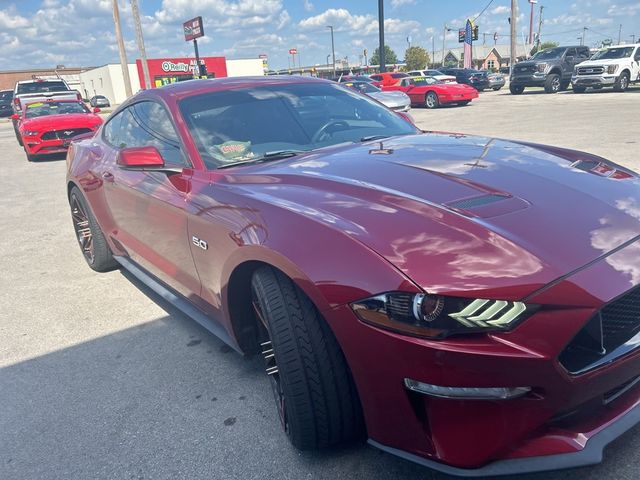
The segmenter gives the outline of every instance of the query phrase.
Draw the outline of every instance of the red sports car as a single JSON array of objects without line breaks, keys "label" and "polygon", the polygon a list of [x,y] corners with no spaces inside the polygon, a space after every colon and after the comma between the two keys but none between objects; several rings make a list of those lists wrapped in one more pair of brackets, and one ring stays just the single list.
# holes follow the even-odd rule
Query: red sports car
[{"label": "red sports car", "polygon": [[600,462],[604,446],[640,421],[640,178],[635,173],[594,155],[553,147],[456,134],[422,133],[403,116],[333,82],[301,77],[259,77],[185,82],[139,93],[117,109],[93,137],[74,141],[68,153],[67,189],[73,223],[84,258],[95,271],[124,268],[240,352],[262,354],[283,429],[297,448],[324,447],[364,437],[381,449],[441,471],[470,477],[581,466]]},{"label": "red sports car", "polygon": [[427,108],[436,108],[444,104],[450,104],[467,105],[473,99],[478,98],[478,91],[474,88],[468,85],[456,83],[444,82],[431,77],[409,77],[407,78],[402,78],[396,83],[392,85],[387,85],[382,87],[382,91],[401,91],[407,94],[410,98],[413,106],[424,106]]},{"label": "red sports car", "polygon": [[35,102],[27,104],[20,115],[16,114],[11,117],[18,121],[19,142],[23,146],[28,160],[33,162],[39,155],[66,152],[71,139],[78,135],[95,132],[102,123],[102,119],[96,114],[100,112],[100,108],[96,108],[91,111],[80,101],[53,100],[49,101]]}]

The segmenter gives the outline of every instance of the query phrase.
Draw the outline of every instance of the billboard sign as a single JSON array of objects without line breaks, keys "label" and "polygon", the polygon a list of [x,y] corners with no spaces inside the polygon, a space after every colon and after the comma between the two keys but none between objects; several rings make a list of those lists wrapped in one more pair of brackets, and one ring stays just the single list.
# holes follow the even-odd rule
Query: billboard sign
[{"label": "billboard sign", "polygon": [[296,55],[298,52],[296,48],[292,48],[289,50],[289,54],[294,55]]},{"label": "billboard sign", "polygon": [[183,24],[183,28],[185,37],[185,41],[190,41],[204,36],[204,32],[203,28],[202,17],[198,16],[188,21]]}]

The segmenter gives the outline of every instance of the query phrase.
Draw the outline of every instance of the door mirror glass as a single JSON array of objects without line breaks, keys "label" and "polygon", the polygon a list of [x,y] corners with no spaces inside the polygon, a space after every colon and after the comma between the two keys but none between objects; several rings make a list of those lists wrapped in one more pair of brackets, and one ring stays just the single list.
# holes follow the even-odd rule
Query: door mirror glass
[{"label": "door mirror glass", "polygon": [[125,148],[120,151],[118,156],[117,163],[119,166],[127,168],[164,168],[164,161],[157,148],[150,146],[145,147],[135,147]]},{"label": "door mirror glass", "polygon": [[572,62],[573,62],[575,57],[573,56],[566,56],[565,59],[566,61],[571,63]]}]

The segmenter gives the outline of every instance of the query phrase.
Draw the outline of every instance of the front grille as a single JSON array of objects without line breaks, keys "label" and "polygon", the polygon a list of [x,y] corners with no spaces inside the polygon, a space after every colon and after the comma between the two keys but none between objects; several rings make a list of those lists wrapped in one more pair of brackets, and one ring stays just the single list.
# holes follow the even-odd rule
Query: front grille
[{"label": "front grille", "polygon": [[536,67],[532,66],[516,66],[515,65],[514,70],[516,73],[523,73],[532,72],[536,71]]},{"label": "front grille", "polygon": [[604,67],[579,67],[578,70],[578,74],[581,75],[600,75],[604,73]]},{"label": "front grille", "polygon": [[640,287],[636,287],[605,306],[591,318],[584,328],[579,332],[561,354],[559,358],[561,364],[571,373],[579,374],[610,362],[636,348],[640,343]]},{"label": "front grille", "polygon": [[88,128],[77,128],[73,129],[69,129],[50,131],[44,133],[41,137],[42,140],[51,140],[60,139],[62,140],[71,138],[82,134],[91,132],[92,130]]}]

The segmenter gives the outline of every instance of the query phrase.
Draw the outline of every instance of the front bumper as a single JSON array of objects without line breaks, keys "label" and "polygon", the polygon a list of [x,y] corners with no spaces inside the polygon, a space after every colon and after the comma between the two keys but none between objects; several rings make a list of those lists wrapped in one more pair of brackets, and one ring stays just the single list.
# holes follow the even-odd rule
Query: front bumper
[{"label": "front bumper", "polygon": [[533,87],[544,87],[546,79],[546,74],[537,72],[532,74],[513,74],[510,80],[510,85],[516,86]]},{"label": "front bumper", "polygon": [[479,96],[477,90],[474,90],[468,93],[454,94],[439,94],[438,97],[440,103],[443,104],[471,101]]},{"label": "front bumper", "polygon": [[23,140],[25,150],[30,155],[41,155],[67,152],[71,139],[63,140],[59,139],[43,140],[33,137],[25,137]]},{"label": "front bumper", "polygon": [[[630,289],[627,275],[612,275],[611,265],[629,258],[623,249],[541,292],[529,301],[545,305],[566,305],[568,291],[572,296],[570,304],[590,306],[561,309],[542,309],[511,332],[481,336],[453,337],[439,341],[409,337],[360,323],[347,304],[324,313],[342,347],[358,387],[371,443],[393,453],[444,472],[458,475],[477,476],[558,469],[599,463],[605,445],[640,421],[640,347],[607,364],[581,374],[572,375],[560,364],[558,357],[600,308]],[[407,378],[427,384],[458,388],[496,388],[531,387],[530,393],[510,400],[468,400],[460,398],[443,398],[408,390],[403,381]]]},{"label": "front bumper", "polygon": [[617,75],[584,75],[578,76],[574,75],[572,78],[572,84],[577,86],[590,87],[597,86],[595,87],[613,86],[617,78]]}]

